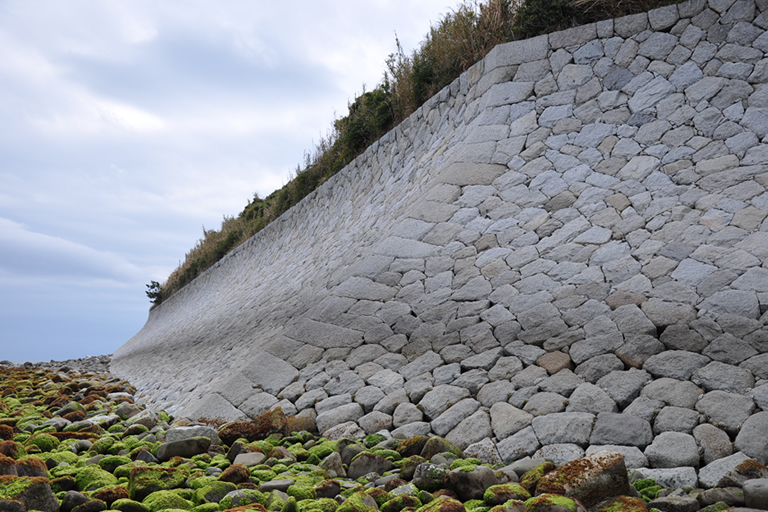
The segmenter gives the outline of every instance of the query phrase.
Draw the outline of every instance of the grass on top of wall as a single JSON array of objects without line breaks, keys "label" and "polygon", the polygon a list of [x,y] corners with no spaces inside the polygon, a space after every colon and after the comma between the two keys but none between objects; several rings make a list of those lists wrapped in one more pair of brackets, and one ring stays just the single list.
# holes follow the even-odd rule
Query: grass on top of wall
[{"label": "grass on top of wall", "polygon": [[298,165],[290,181],[284,186],[262,199],[257,194],[237,216],[225,216],[219,229],[203,230],[203,236],[186,255],[184,260],[162,285],[152,282],[146,295],[156,304],[169,297],[301,200],[358,156],[369,146],[415,111],[427,100],[481,59],[496,45],[602,20],[645,11],[680,0],[488,0],[482,2],[466,0],[431,27],[418,49],[407,55],[396,38],[396,50],[387,60],[382,80],[373,90],[361,93],[348,107],[348,114],[336,120],[314,149],[306,153],[303,164]]}]

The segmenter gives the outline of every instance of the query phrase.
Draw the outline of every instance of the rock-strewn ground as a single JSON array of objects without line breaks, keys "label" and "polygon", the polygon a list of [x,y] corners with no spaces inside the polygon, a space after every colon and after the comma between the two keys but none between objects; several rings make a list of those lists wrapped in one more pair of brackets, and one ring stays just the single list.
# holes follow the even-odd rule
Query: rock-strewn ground
[{"label": "rock-strewn ground", "polygon": [[386,431],[356,440],[355,424],[336,426],[336,432],[323,437],[293,428],[312,425],[283,415],[278,408],[249,422],[229,423],[217,428],[141,408],[134,403],[132,385],[111,376],[4,366],[0,386],[0,511],[97,512],[108,509],[128,512],[249,510],[283,512],[398,512],[402,510],[434,512],[633,511],[715,511],[744,506],[768,509],[768,468],[749,458],[734,464],[722,464],[706,474],[715,483],[697,489],[695,474],[692,482],[673,470],[650,479],[640,471],[627,471],[625,458],[617,451],[604,451],[560,465],[543,459],[524,458],[512,465],[496,464],[473,457],[442,437],[419,436],[394,438]]}]

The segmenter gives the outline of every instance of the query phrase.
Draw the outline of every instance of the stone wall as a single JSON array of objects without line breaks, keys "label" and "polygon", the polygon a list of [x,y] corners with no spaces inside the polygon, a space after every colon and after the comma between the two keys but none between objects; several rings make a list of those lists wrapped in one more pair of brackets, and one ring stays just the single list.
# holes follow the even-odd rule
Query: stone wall
[{"label": "stone wall", "polygon": [[149,403],[189,417],[214,416],[229,420],[252,418],[279,404],[286,413],[315,417],[320,431],[333,428],[443,435],[468,452],[508,462],[535,453],[563,462],[604,445],[618,445],[632,466],[695,468],[727,456],[736,461],[748,455],[768,464],[768,291],[768,57],[768,4],[767,0],[694,0],[652,11],[499,46],[314,193],[152,312],[144,328],[113,355],[112,372],[131,381]]}]

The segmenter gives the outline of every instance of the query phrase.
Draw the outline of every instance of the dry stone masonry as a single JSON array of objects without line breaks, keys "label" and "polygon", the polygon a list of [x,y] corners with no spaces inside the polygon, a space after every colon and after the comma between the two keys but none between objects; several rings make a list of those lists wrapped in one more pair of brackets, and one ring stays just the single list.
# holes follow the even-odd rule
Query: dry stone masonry
[{"label": "dry stone masonry", "polygon": [[768,0],[693,0],[651,11],[499,46],[331,180],[210,270],[150,312],[146,326],[112,357],[112,372],[131,381],[150,405],[169,408],[175,415],[243,420],[280,406],[284,412],[314,419],[320,432],[347,437],[385,430],[397,435],[436,434],[485,461],[511,462],[533,454],[561,463],[607,448],[623,453],[627,464],[664,485],[713,485],[747,458],[768,464],[768,98]]}]

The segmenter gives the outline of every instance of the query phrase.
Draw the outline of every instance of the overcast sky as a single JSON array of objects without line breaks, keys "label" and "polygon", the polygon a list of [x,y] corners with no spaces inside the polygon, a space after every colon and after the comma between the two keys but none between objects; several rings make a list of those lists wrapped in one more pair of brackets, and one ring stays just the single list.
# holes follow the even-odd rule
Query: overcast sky
[{"label": "overcast sky", "polygon": [[144,326],[149,306],[144,284],[164,280],[202,235],[202,228],[219,228],[223,215],[237,215],[256,192],[262,197],[280,187],[336,118],[347,114],[347,103],[367,85],[369,90],[381,80],[387,55],[395,51],[395,32],[407,52],[412,51],[441,16],[459,4],[448,0],[302,0],[297,2],[164,0],[111,2],[0,0],[0,358],[19,362],[57,360],[112,353]]}]

